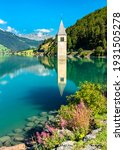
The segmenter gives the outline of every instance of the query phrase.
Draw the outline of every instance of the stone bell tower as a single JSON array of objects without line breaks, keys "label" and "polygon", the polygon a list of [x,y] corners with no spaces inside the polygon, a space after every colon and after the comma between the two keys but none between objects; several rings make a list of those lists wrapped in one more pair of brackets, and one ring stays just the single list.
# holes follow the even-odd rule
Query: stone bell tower
[{"label": "stone bell tower", "polygon": [[67,35],[65,30],[64,25],[61,19],[59,30],[58,33],[58,49],[57,54],[58,52],[58,58],[66,57],[67,53]]},{"label": "stone bell tower", "polygon": [[64,89],[66,85],[66,73],[67,67],[66,63],[67,55],[67,34],[66,34],[64,26],[62,21],[61,21],[58,33],[58,47],[57,54],[58,60],[57,58],[58,66],[58,85],[61,97],[63,95]]}]

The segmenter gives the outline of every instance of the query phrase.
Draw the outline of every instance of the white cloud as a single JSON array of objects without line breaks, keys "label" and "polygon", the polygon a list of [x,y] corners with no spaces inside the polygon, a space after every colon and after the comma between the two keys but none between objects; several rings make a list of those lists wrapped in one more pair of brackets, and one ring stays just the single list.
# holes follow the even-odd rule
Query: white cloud
[{"label": "white cloud", "polygon": [[37,35],[39,38],[43,37],[43,34],[39,32],[38,34],[37,32]]},{"label": "white cloud", "polygon": [[1,19],[0,20],[0,24],[7,24],[7,22]]},{"label": "white cloud", "polygon": [[37,32],[48,33],[49,33],[53,31],[52,27],[51,29],[47,29],[43,28],[44,29],[38,29],[34,30]]},{"label": "white cloud", "polygon": [[8,26],[6,30],[6,31],[11,32],[15,34],[19,33],[16,31],[18,30],[16,30],[13,28],[9,26]]},{"label": "white cloud", "polygon": [[52,28],[48,29],[44,29],[46,28],[42,29],[38,29],[34,30],[34,32],[33,33],[25,34],[17,34],[21,37],[24,37],[30,39],[39,41],[42,40],[52,37],[51,34],[51,32],[54,30]]}]

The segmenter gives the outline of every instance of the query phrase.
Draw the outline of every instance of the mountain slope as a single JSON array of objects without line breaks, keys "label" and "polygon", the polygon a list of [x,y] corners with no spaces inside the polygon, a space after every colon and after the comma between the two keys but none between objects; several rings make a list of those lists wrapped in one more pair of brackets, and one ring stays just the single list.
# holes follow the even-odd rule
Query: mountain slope
[{"label": "mountain slope", "polygon": [[0,29],[0,44],[12,50],[18,51],[16,50],[22,50],[27,49],[32,47],[36,47],[43,41],[38,41],[32,40],[25,38],[19,37],[16,35],[12,33],[4,31]]},{"label": "mountain slope", "polygon": [[9,52],[11,50],[6,47],[0,44],[0,53]]},{"label": "mountain slope", "polygon": [[104,49],[106,49],[107,45],[106,46],[107,36],[107,7],[100,9],[92,13],[81,19],[76,22],[76,24],[66,29],[68,36],[68,48],[71,49],[77,49],[81,48],[86,49],[94,49],[99,46],[100,46]]},{"label": "mountain slope", "polygon": [[[97,48],[104,51],[105,55],[106,54],[107,46],[107,7],[100,9],[80,19],[72,26],[66,29],[67,35],[68,35],[67,39],[68,47],[68,51],[73,52],[73,51],[77,51],[80,49],[91,50],[95,49],[96,50]],[[54,39],[48,39],[43,42],[39,47],[39,49],[43,49],[46,45],[47,47],[47,52],[45,48],[45,53],[52,54],[56,54],[57,50],[57,42],[56,38]]]}]

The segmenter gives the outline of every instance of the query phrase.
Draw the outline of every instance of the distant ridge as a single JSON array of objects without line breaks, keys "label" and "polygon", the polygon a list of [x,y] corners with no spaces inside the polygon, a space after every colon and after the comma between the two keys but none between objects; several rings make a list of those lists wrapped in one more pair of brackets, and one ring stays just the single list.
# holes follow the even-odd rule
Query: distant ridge
[{"label": "distant ridge", "polygon": [[10,32],[5,31],[0,29],[0,44],[6,47],[11,50],[17,51],[19,50],[23,50],[31,48],[35,48],[39,46],[38,45],[42,43],[42,41],[38,41],[32,40],[26,38],[20,37]]}]

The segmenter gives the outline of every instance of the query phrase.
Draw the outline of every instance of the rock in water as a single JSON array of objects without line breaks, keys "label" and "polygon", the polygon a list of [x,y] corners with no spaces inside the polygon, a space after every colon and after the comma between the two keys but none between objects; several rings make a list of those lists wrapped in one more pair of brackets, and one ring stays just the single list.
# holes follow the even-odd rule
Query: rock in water
[{"label": "rock in water", "polygon": [[51,115],[55,115],[59,112],[55,111],[49,111],[49,114]]},{"label": "rock in water", "polygon": [[43,116],[47,116],[49,114],[46,112],[41,112],[40,115]]},{"label": "rock in water", "polygon": [[22,131],[22,129],[15,129],[14,132],[17,133],[21,133]]},{"label": "rock in water", "polygon": [[32,127],[26,127],[25,126],[24,131],[26,131],[26,132],[32,129]]},{"label": "rock in water", "polygon": [[3,142],[9,141],[12,139],[8,136],[4,136],[0,138],[0,142],[5,143]]},{"label": "rock in water", "polygon": [[6,147],[11,146],[11,141],[6,141],[5,143],[4,141],[4,146],[8,146]]},{"label": "rock in water", "polygon": [[53,115],[49,115],[48,117],[48,121],[49,120],[51,121],[55,119],[55,116]]},{"label": "rock in water", "polygon": [[20,136],[18,136],[13,139],[16,141],[23,142],[24,140],[24,138]]},{"label": "rock in water", "polygon": [[37,120],[39,118],[37,116],[33,116],[28,118],[27,119],[27,120],[33,122]]},{"label": "rock in water", "polygon": [[33,127],[34,125],[34,123],[33,122],[29,122],[29,123],[25,125],[28,127]]}]

